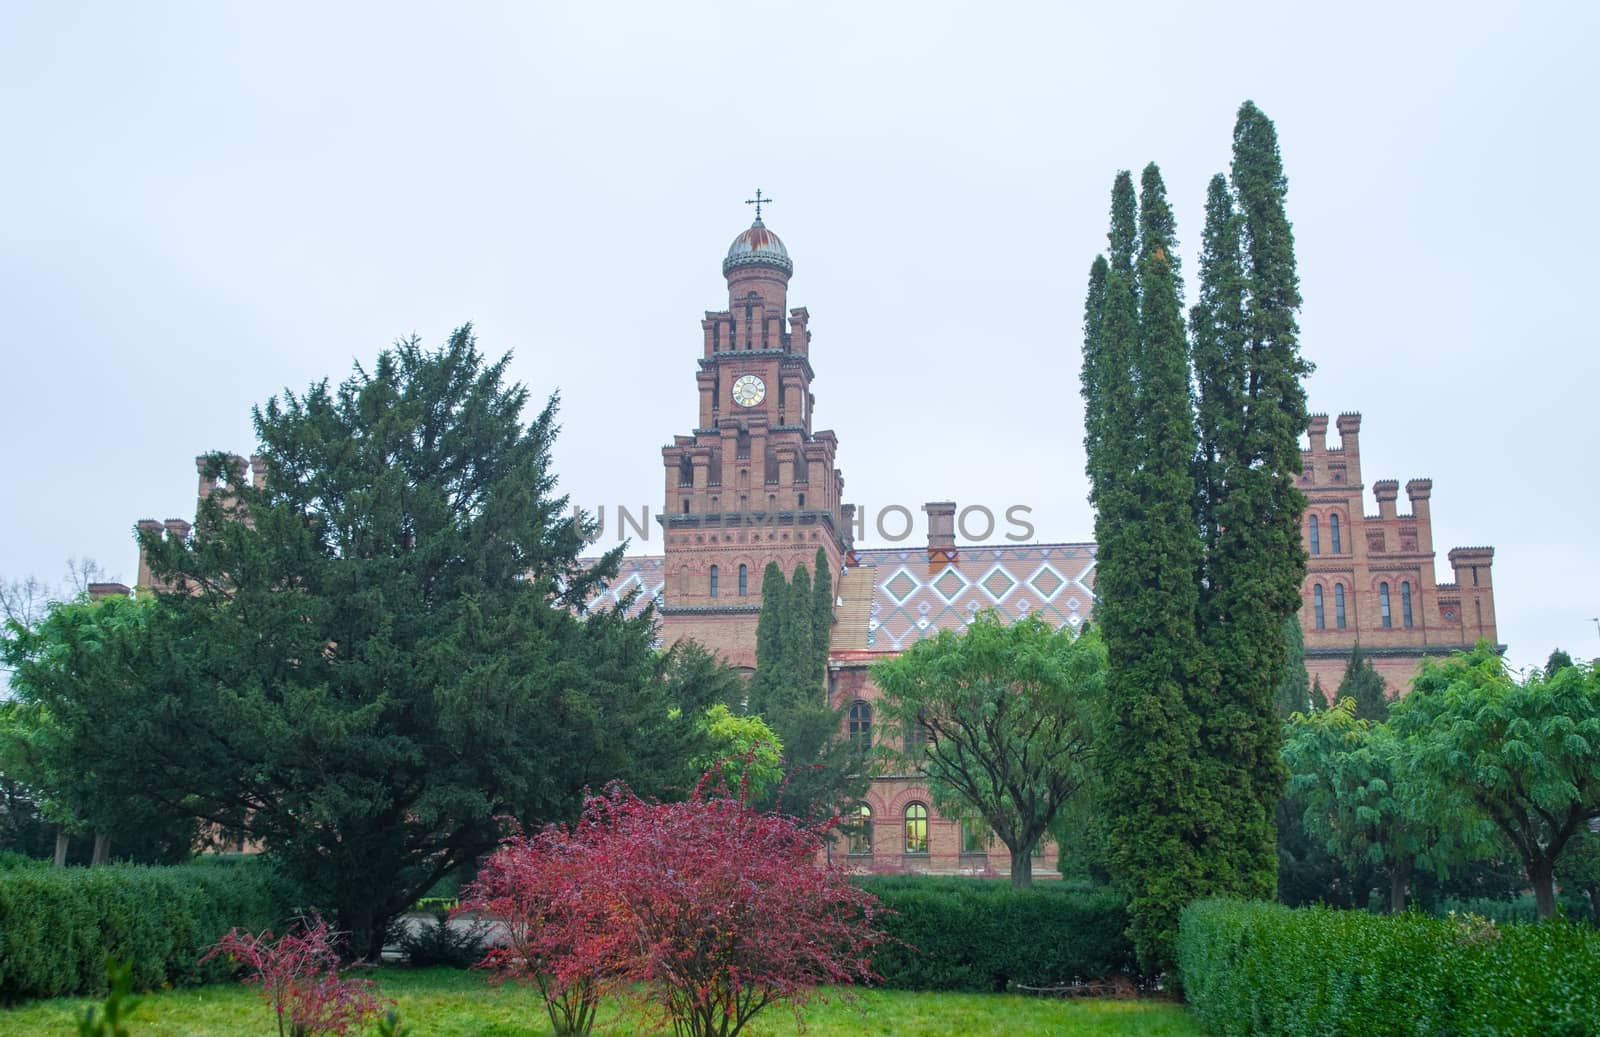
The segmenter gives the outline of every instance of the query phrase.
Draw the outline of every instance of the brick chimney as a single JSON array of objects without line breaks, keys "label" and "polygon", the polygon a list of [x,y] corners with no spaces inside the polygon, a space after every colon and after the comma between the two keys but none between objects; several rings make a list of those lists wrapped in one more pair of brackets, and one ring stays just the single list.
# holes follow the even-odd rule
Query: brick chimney
[{"label": "brick chimney", "polygon": [[955,527],[956,503],[952,501],[928,502],[922,507],[928,518],[928,531],[927,552],[929,576],[935,575],[956,561],[958,554],[955,542]]}]

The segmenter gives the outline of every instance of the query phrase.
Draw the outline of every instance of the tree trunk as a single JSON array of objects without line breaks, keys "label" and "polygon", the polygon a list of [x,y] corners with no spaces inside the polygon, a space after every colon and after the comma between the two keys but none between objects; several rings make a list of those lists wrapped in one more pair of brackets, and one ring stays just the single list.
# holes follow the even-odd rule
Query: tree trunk
[{"label": "tree trunk", "polygon": [[1391,871],[1389,902],[1389,914],[1400,914],[1404,912],[1406,907],[1411,867],[1410,861],[1403,864],[1397,864]]},{"label": "tree trunk", "polygon": [[1538,913],[1541,920],[1547,920],[1555,917],[1556,913],[1553,874],[1553,862],[1541,859],[1528,866],[1528,874],[1535,896]]},{"label": "tree trunk", "polygon": [[64,828],[58,828],[55,847],[54,867],[60,868],[65,867],[70,843],[70,838]]},{"label": "tree trunk", "polygon": [[90,863],[91,867],[101,866],[109,863],[110,836],[104,832],[96,831],[94,838],[94,844]]},{"label": "tree trunk", "polygon": [[1011,852],[1010,875],[1012,889],[1024,889],[1031,888],[1033,867],[1033,859],[1030,847],[1016,848],[1008,847]]}]

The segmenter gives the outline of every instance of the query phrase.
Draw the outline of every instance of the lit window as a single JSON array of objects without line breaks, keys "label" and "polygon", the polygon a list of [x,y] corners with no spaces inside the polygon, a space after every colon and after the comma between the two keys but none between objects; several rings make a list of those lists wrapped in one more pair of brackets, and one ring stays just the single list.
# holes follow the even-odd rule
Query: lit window
[{"label": "lit window", "polygon": [[1331,549],[1332,553],[1337,554],[1342,553],[1340,521],[1337,513],[1330,515],[1330,529]]},{"label": "lit window", "polygon": [[1313,597],[1315,624],[1317,630],[1325,629],[1324,594],[1323,589],[1319,584],[1313,587]]},{"label": "lit window", "polygon": [[743,597],[748,596],[748,566],[745,564],[740,564],[738,571],[738,596]]},{"label": "lit window", "polygon": [[858,806],[848,827],[848,854],[872,854],[872,813],[870,807],[863,803]]},{"label": "lit window", "polygon": [[870,704],[861,700],[856,700],[851,707],[848,720],[848,730],[850,741],[859,749],[865,749],[870,746],[871,738],[872,712]]},{"label": "lit window", "polygon": [[719,571],[717,565],[711,565],[709,572],[709,594],[712,598],[718,596]]},{"label": "lit window", "polygon": [[928,815],[926,806],[919,803],[912,803],[905,810],[905,852],[909,854],[925,854],[929,853],[928,834]]},{"label": "lit window", "polygon": [[1383,628],[1392,628],[1391,607],[1389,585],[1385,582],[1380,584],[1380,602],[1381,624]]},{"label": "lit window", "polygon": [[1346,617],[1345,594],[1342,584],[1335,584],[1335,601],[1336,623],[1337,629],[1346,629]]},{"label": "lit window", "polygon": [[1314,556],[1320,554],[1320,533],[1319,520],[1316,515],[1311,515],[1309,521],[1309,534],[1310,554]]},{"label": "lit window", "polygon": [[1412,595],[1410,581],[1403,581],[1401,586],[1402,614],[1403,625],[1407,628],[1411,628],[1413,624]]}]

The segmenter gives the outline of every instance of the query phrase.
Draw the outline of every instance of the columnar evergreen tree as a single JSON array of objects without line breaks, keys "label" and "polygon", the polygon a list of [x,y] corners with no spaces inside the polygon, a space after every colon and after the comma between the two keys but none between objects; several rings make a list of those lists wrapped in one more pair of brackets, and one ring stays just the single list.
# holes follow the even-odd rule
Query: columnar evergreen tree
[{"label": "columnar evergreen tree", "polygon": [[1100,308],[1103,318],[1084,366],[1086,409],[1091,416],[1089,469],[1096,512],[1098,621],[1108,650],[1107,707],[1103,781],[1112,866],[1128,888],[1136,947],[1151,972],[1168,966],[1178,911],[1203,891],[1203,834],[1216,811],[1202,779],[1190,691],[1196,658],[1195,613],[1199,545],[1192,519],[1190,463],[1195,451],[1173,226],[1159,172],[1153,164],[1143,172],[1143,207],[1135,202],[1131,176],[1120,172],[1113,187],[1111,245],[1103,305],[1096,297],[1099,263],[1092,272],[1088,316]]},{"label": "columnar evergreen tree", "polygon": [[1169,965],[1177,909],[1200,894],[1272,895],[1276,877],[1274,811],[1285,782],[1275,698],[1286,671],[1286,621],[1297,610],[1305,563],[1298,532],[1305,501],[1295,485],[1300,469],[1298,438],[1307,418],[1295,314],[1300,303],[1290,228],[1283,209],[1285,183],[1272,123],[1247,102],[1236,124],[1232,185],[1220,175],[1210,183],[1192,354],[1185,336],[1173,222],[1157,167],[1145,169],[1137,206],[1129,174],[1118,174],[1113,193],[1109,262],[1095,261],[1085,307],[1084,382],[1088,468],[1096,510],[1098,619],[1104,631],[1109,657],[1106,789],[1112,856],[1130,892],[1136,945],[1147,969]]},{"label": "columnar evergreen tree", "polygon": [[815,656],[815,665],[825,674],[830,649],[834,614],[834,595],[830,567],[825,552],[818,547],[815,558],[810,611],[813,623],[813,649]]},{"label": "columnar evergreen tree", "polygon": [[1312,696],[1310,679],[1304,663],[1304,638],[1298,619],[1291,615],[1284,622],[1285,658],[1285,673],[1275,693],[1275,710],[1280,720],[1286,721],[1295,713],[1309,713],[1318,711],[1318,704]]},{"label": "columnar evergreen tree", "polygon": [[1388,701],[1385,691],[1385,682],[1357,642],[1354,646],[1344,674],[1335,696],[1336,701],[1348,698],[1354,700],[1355,716],[1359,719],[1374,722],[1383,722],[1388,714]]}]

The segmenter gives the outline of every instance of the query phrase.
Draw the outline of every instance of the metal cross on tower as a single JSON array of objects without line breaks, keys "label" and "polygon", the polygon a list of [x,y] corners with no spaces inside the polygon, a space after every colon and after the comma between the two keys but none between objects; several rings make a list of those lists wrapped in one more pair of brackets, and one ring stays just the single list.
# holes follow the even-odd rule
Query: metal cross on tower
[{"label": "metal cross on tower", "polygon": [[745,204],[750,204],[756,206],[756,220],[759,222],[761,218],[761,209],[763,205],[772,203],[772,199],[763,197],[761,189],[757,188],[753,199],[749,199],[745,200]]}]

